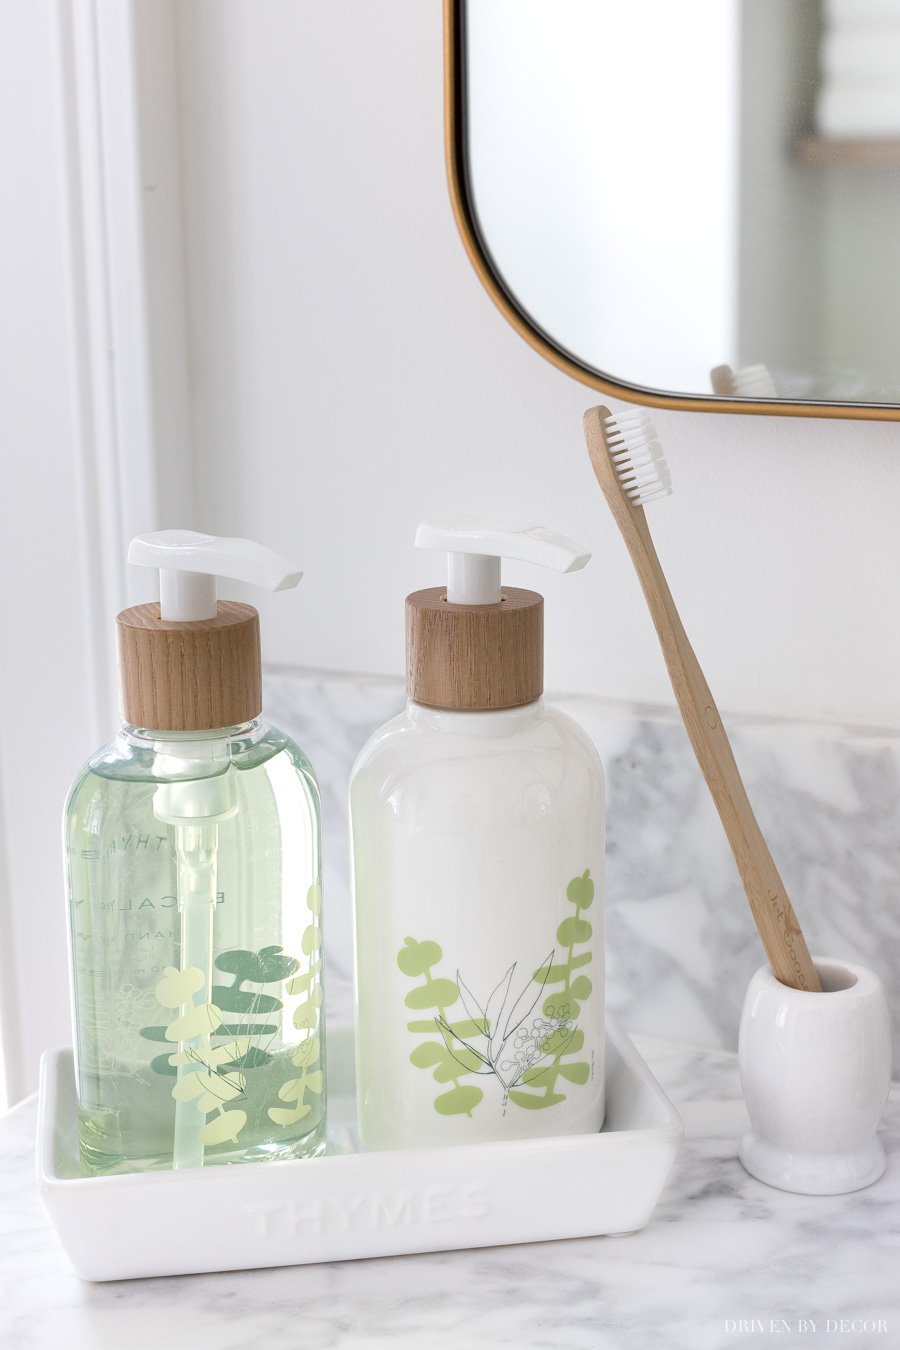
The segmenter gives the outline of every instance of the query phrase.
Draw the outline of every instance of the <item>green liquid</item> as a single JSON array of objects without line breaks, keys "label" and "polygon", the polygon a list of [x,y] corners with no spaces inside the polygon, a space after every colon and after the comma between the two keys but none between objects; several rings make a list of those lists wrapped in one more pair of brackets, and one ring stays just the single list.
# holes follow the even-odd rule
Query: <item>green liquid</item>
[{"label": "green liquid", "polygon": [[[189,1128],[213,1140],[241,1120],[236,1136],[198,1146],[203,1165],[315,1156],[325,1148],[325,1105],[321,927],[321,834],[318,790],[311,767],[299,749],[283,734],[254,723],[219,738],[205,762],[178,760],[185,743],[154,740],[153,733],[123,734],[91,759],[73,787],[65,815],[81,1157],[90,1175],[172,1168],[176,1110]],[[176,827],[157,818],[159,784],[182,781],[188,803],[197,780],[199,797],[210,787],[238,807],[232,815],[217,822],[211,980],[174,1008],[164,992],[181,970],[183,914],[179,908]],[[204,1035],[167,1040],[166,1029],[192,1007],[213,1005]],[[174,1100],[179,1070],[169,1059],[187,1052],[190,1097]]]}]

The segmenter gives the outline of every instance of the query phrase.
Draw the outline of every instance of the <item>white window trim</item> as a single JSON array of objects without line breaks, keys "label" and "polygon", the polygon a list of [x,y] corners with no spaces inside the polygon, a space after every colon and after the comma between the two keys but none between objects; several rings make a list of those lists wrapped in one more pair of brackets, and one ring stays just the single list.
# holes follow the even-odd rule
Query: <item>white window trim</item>
[{"label": "white window trim", "polygon": [[[47,68],[56,68],[60,156],[46,171],[58,177],[66,272],[65,313],[70,434],[68,445],[53,448],[45,472],[54,473],[53,455],[74,456],[76,489],[65,537],[43,540],[42,547],[57,553],[61,587],[82,610],[75,647],[54,653],[50,636],[38,634],[41,597],[34,596],[35,640],[29,644],[32,662],[58,661],[60,682],[86,690],[72,738],[87,752],[110,737],[116,725],[114,617],[122,607],[146,598],[146,579],[130,580],[124,554],[131,534],[168,525],[190,525],[193,505],[182,239],[175,0],[52,0],[54,24],[48,26]],[[29,705],[27,680],[15,679],[16,700],[0,702],[0,844],[4,861],[0,878],[0,1016],[9,1100],[14,1102],[36,1086],[39,1053],[71,1038],[60,852],[48,846],[48,819],[55,842],[63,776],[70,780],[78,764],[63,762],[68,731],[45,706]],[[35,950],[41,950],[41,975],[33,972]],[[0,539],[0,566],[11,567]],[[28,755],[21,728],[29,727]]]}]

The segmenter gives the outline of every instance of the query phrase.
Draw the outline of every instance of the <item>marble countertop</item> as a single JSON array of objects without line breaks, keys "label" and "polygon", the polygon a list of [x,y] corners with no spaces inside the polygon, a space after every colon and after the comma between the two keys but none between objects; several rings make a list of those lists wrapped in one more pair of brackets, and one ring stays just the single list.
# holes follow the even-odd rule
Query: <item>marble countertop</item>
[{"label": "marble countertop", "polygon": [[829,1345],[849,1350],[900,1347],[900,1085],[894,1087],[881,1131],[890,1159],[885,1177],[865,1191],[838,1197],[801,1197],[768,1188],[746,1174],[737,1159],[737,1141],[746,1121],[734,1055],[636,1035],[634,1041],[685,1120],[686,1138],[650,1224],[637,1234],[270,1270],[98,1284],[84,1284],[72,1271],[47,1218],[34,1179],[35,1099],[27,1100],[0,1121],[0,1342],[5,1350],[322,1350],[401,1346],[422,1350],[714,1350],[735,1344],[783,1344],[790,1336],[804,1346]]}]

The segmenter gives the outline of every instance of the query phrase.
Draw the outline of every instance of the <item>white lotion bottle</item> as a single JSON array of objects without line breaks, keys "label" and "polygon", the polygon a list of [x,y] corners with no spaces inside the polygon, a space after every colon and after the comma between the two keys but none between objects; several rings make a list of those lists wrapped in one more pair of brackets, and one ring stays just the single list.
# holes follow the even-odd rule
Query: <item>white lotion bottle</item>
[{"label": "white lotion bottle", "polygon": [[350,806],[356,993],[357,1081],[360,1137],[367,1150],[456,1144],[594,1132],[604,1118],[604,779],[596,748],[576,722],[543,703],[543,600],[540,594],[499,585],[502,556],[569,572],[582,568],[591,556],[577,544],[542,527],[456,516],[419,525],[416,545],[448,552],[449,584],[407,597],[407,708],[370,738],[351,771]]}]

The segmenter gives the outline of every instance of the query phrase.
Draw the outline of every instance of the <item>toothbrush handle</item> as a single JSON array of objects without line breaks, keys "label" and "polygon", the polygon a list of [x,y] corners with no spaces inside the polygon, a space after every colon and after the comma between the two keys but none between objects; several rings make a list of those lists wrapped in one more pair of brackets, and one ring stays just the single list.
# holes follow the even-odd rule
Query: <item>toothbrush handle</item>
[{"label": "toothbrush handle", "polygon": [[598,449],[588,441],[595,472],[631,555],[662,649],[674,691],[691,744],[725,829],[763,945],[776,978],[789,987],[821,992],[820,982],[786,891],[749,802],[733,753],[709,687],[685,632],[667,584],[646,523],[643,508],[625,501],[604,446]]}]

